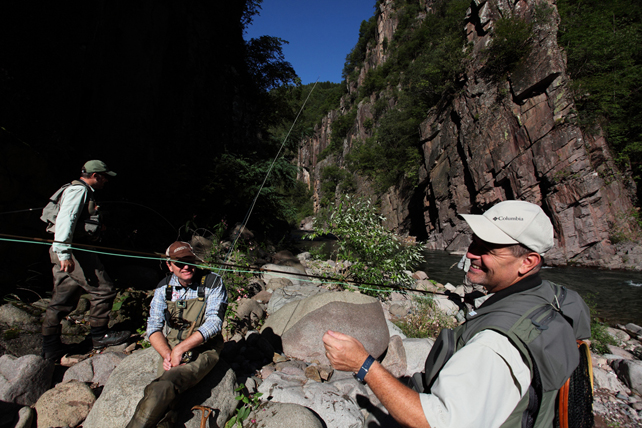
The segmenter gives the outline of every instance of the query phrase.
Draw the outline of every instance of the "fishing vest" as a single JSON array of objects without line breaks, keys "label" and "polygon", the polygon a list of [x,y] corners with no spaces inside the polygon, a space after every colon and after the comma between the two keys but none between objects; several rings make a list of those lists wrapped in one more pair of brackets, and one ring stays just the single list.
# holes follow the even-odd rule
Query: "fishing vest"
[{"label": "fishing vest", "polygon": [[[196,278],[199,284],[197,290],[197,297],[193,299],[183,300],[171,301],[174,287],[168,284],[172,275],[167,277],[166,282],[165,297],[167,308],[165,311],[165,326],[164,333],[170,346],[174,348],[177,344],[186,339],[204,323],[207,303],[206,296],[206,289],[210,289],[214,288],[220,280],[220,276],[212,274],[201,274],[200,278]],[[201,351],[207,348],[207,344],[214,341],[210,340],[199,346],[197,350]],[[224,307],[220,310],[225,311]]]},{"label": "fishing vest", "polygon": [[[75,238],[86,236],[97,236],[101,230],[101,218],[98,212],[93,189],[81,180],[75,180],[64,185],[51,196],[49,202],[44,208],[40,219],[47,224],[46,231],[55,235],[56,220],[60,210],[60,204],[64,191],[69,187],[73,185],[81,185],[85,187],[88,193],[88,201],[86,204],[86,209],[81,209],[74,233]],[[83,227],[79,227],[82,223]]]},{"label": "fishing vest", "polygon": [[[555,414],[555,403],[558,391],[562,387],[578,365],[580,357],[576,340],[590,337],[590,317],[588,307],[577,293],[545,280],[541,284],[533,288],[509,295],[487,307],[483,306],[467,314],[465,323],[454,329],[444,329],[437,338],[426,361],[422,392],[428,393],[446,362],[474,336],[482,330],[493,330],[505,336],[519,351],[531,374],[531,385],[508,418],[500,427],[551,427]],[[516,387],[521,388],[515,379]]]}]

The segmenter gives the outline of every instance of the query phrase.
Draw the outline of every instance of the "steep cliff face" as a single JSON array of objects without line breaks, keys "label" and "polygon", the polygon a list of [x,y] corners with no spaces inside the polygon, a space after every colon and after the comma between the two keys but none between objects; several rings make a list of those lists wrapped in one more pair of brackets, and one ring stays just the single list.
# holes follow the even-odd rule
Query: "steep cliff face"
[{"label": "steep cliff face", "polygon": [[[390,227],[426,240],[429,248],[462,251],[469,243],[467,225],[456,215],[464,213],[479,213],[501,200],[520,199],[540,204],[553,220],[557,245],[547,256],[547,263],[563,264],[570,261],[585,265],[608,267],[635,267],[613,245],[614,238],[632,238],[638,234],[632,197],[634,184],[617,170],[603,137],[586,134],[579,128],[566,70],[564,54],[557,44],[557,26],[559,19],[554,1],[473,0],[466,17],[462,19],[470,46],[470,53],[459,91],[430,110],[419,129],[423,156],[418,181],[403,180],[380,197],[382,211]],[[343,141],[343,154],[317,162],[317,155],[328,145],[332,123],[342,111],[329,113],[313,138],[301,143],[299,166],[309,171],[317,202],[321,170],[327,162],[344,166],[344,159],[355,141],[370,136],[365,120],[374,118],[372,111],[375,99],[375,95],[359,104],[353,130]],[[493,29],[499,19],[507,17],[519,18],[533,25],[531,52],[510,72],[498,79],[483,72],[489,58],[484,53],[494,37]],[[393,37],[397,24],[392,0],[381,2],[376,44],[369,46],[367,58],[356,82],[348,82],[348,90],[353,94],[363,82],[368,70],[382,65],[387,59],[381,44]],[[358,193],[373,195],[368,183],[361,178]],[[431,13],[432,1],[423,4],[424,13]],[[344,113],[350,101],[347,95],[342,105]]]}]

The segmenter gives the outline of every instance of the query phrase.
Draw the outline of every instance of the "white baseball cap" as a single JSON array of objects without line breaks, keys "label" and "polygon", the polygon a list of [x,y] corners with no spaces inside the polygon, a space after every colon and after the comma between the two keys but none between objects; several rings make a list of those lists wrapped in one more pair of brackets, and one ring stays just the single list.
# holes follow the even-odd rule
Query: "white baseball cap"
[{"label": "white baseball cap", "polygon": [[524,201],[511,200],[498,203],[481,215],[469,214],[459,215],[468,223],[474,234],[484,241],[496,244],[521,244],[532,250],[542,254],[552,248],[554,244],[554,233],[552,224],[549,218],[538,205]]}]

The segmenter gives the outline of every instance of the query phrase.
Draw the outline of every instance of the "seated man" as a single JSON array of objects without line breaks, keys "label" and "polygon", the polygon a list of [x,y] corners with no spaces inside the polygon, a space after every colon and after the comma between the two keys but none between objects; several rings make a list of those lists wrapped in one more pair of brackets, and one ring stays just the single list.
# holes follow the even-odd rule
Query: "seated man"
[{"label": "seated man", "polygon": [[156,290],[151,304],[147,327],[147,333],[150,343],[163,359],[158,370],[160,376],[145,388],[144,396],[138,404],[134,414],[127,427],[131,428],[140,427],[173,426],[177,413],[174,409],[178,395],[200,382],[217,364],[223,345],[221,329],[228,302],[226,290],[219,275],[196,270],[193,265],[199,261],[189,243],[176,241],[165,251],[168,258],[167,265],[172,275],[162,280]]},{"label": "seated man", "polygon": [[443,330],[429,356],[421,394],[405,386],[370,356],[359,341],[340,332],[327,331],[323,338],[327,356],[335,369],[355,372],[359,380],[365,381],[393,417],[403,426],[422,427],[552,427],[556,393],[580,362],[576,340],[590,337],[590,322],[588,309],[578,294],[541,279],[539,275],[543,254],[554,246],[553,227],[549,219],[539,206],[523,201],[505,201],[494,206],[483,215],[462,215],[474,233],[467,255],[471,263],[467,275],[471,283],[483,285],[491,295],[481,306],[467,314],[465,323],[453,330]]}]

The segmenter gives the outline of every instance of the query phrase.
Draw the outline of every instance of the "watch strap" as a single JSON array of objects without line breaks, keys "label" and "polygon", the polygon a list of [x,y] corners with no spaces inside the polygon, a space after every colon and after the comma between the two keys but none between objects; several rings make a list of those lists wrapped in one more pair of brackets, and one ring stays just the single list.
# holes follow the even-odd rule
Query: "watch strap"
[{"label": "watch strap", "polygon": [[369,355],[363,364],[358,372],[355,376],[358,381],[362,383],[365,383],[365,377],[367,374],[371,366],[374,362],[375,358],[370,355]]}]

